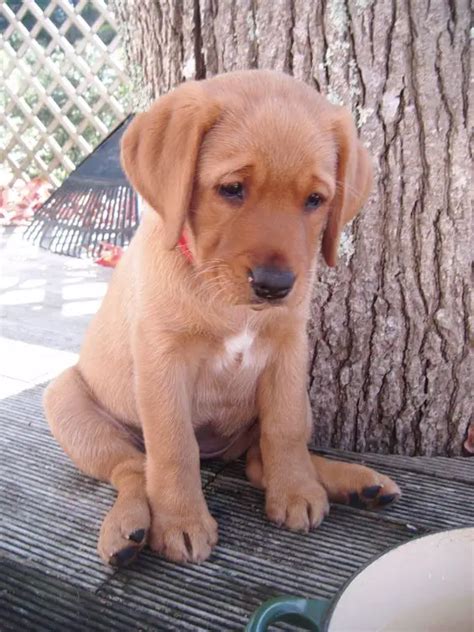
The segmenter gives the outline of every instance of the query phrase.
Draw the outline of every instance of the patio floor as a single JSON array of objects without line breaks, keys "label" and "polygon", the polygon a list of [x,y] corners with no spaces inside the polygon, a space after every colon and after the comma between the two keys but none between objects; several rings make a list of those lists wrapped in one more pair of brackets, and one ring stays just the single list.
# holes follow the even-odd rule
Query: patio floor
[{"label": "patio floor", "polygon": [[220,541],[209,561],[196,567],[171,564],[146,551],[129,570],[106,569],[95,552],[99,523],[115,497],[112,489],[79,473],[51,437],[41,409],[41,393],[50,378],[74,362],[86,324],[97,307],[111,272],[89,262],[51,255],[21,241],[19,231],[5,231],[1,243],[1,291],[0,386],[1,497],[2,535],[0,542],[0,630],[214,630],[243,630],[250,613],[266,598],[284,593],[331,598],[351,575],[382,551],[424,533],[474,523],[474,463],[465,458],[408,458],[395,456],[359,455],[329,451],[327,455],[374,465],[397,480],[404,494],[399,504],[381,513],[335,506],[321,527],[309,535],[294,534],[269,524],[263,515],[263,496],[245,481],[242,464],[209,463],[203,466],[202,477],[210,510],[219,522]]}]

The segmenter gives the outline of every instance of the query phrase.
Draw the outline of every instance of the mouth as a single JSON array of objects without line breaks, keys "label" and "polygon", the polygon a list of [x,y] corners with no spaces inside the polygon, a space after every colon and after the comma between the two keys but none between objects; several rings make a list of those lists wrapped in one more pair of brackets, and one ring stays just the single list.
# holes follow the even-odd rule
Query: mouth
[{"label": "mouth", "polygon": [[256,297],[254,297],[248,305],[254,311],[261,311],[278,307],[284,306],[287,302],[283,299],[277,299],[267,300]]}]

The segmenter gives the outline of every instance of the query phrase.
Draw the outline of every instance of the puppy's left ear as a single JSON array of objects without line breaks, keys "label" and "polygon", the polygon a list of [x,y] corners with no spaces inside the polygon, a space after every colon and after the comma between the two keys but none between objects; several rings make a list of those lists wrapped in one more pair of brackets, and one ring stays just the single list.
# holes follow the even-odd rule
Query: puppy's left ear
[{"label": "puppy's left ear", "polygon": [[199,82],[186,82],[168,94],[158,99],[147,112],[137,114],[123,135],[121,147],[121,162],[129,180],[135,189],[144,199],[163,219],[163,246],[170,250],[175,247],[179,240],[190,204],[199,151],[204,136],[217,119],[220,111],[216,103],[210,99]]},{"label": "puppy's left ear", "polygon": [[333,267],[337,265],[339,242],[344,225],[354,218],[367,199],[372,186],[373,172],[369,154],[358,138],[356,128],[351,113],[345,108],[338,107],[333,129],[336,137],[338,149],[336,193],[329,212],[328,222],[322,239],[322,252],[327,265]]}]

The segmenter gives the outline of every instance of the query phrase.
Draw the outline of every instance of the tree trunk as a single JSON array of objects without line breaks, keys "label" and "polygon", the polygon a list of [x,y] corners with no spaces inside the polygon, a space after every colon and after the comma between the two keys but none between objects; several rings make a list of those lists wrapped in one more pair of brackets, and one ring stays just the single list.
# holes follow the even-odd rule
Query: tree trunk
[{"label": "tree trunk", "polygon": [[356,450],[416,454],[459,454],[469,422],[470,407],[469,314],[470,221],[469,190],[469,5],[467,0],[395,0],[379,2],[372,0],[165,0],[113,1],[123,29],[129,61],[142,103],[163,93],[184,79],[202,78],[239,68],[274,68],[290,73],[329,95],[330,100],[350,105],[375,165],[375,189],[359,218],[347,229],[341,247],[342,256],[336,273],[321,265],[314,298],[310,334],[313,350],[310,369],[310,391],[316,426],[316,444]]}]

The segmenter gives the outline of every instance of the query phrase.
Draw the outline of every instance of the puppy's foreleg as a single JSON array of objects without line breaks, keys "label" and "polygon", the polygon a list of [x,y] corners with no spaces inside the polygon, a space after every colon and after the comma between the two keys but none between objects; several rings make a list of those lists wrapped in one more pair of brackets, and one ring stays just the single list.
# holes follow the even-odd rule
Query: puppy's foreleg
[{"label": "puppy's foreleg", "polygon": [[217,542],[217,525],[208,510],[201,487],[199,449],[191,422],[192,389],[195,373],[191,361],[186,359],[186,342],[169,338],[147,326],[141,330],[135,345],[136,395],[139,413],[143,428],[146,450],[146,489],[152,513],[152,523],[149,543],[152,548],[173,561],[202,561],[209,556],[213,545]]},{"label": "puppy's foreleg", "polygon": [[308,425],[305,358],[307,358],[307,344],[303,328],[303,332],[288,333],[283,344],[276,351],[273,359],[262,374],[258,389],[258,402],[261,431],[260,446],[263,469],[263,478],[266,494],[266,513],[271,520],[297,530],[306,530],[319,524],[328,510],[328,501],[326,492],[315,476],[310,454],[307,445],[310,429]]}]

